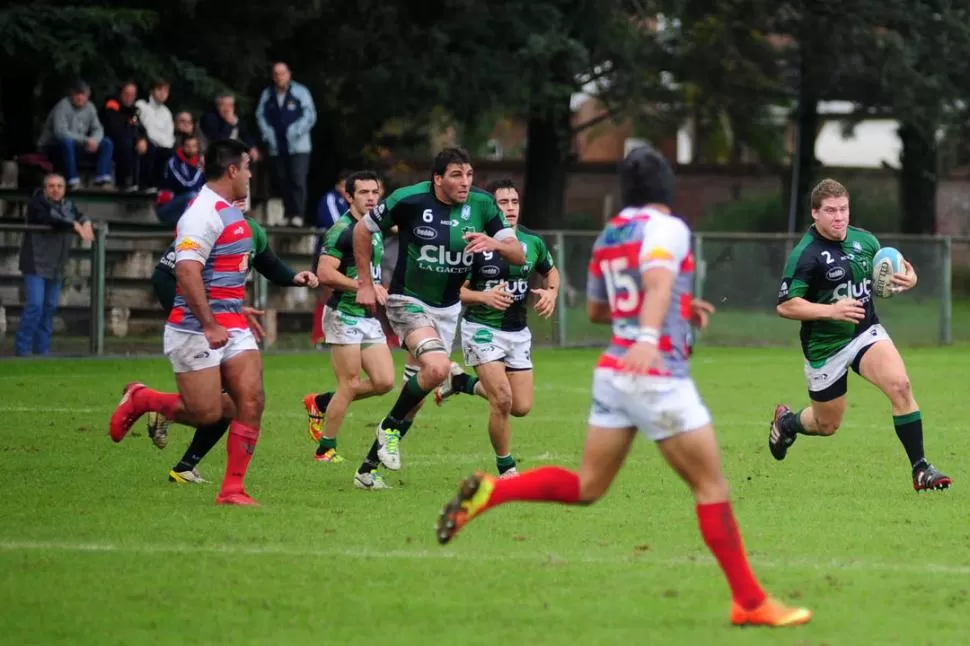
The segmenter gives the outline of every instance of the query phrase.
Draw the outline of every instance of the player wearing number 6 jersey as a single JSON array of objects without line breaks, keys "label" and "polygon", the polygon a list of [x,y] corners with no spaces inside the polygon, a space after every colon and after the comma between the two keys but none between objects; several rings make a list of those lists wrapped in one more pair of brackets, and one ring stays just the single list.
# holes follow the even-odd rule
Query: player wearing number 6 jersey
[{"label": "player wearing number 6 jersey", "polygon": [[728,580],[733,598],[731,621],[737,625],[792,626],[810,621],[811,611],[787,607],[767,596],[751,571],[730,505],[710,416],[689,375],[692,324],[703,326],[712,307],[690,297],[694,262],[690,252],[690,231],[684,223],[670,214],[674,176],[664,157],[649,148],[637,148],[621,163],[621,180],[625,209],[608,223],[594,245],[588,280],[588,315],[594,323],[612,323],[613,339],[598,363],[593,377],[593,402],[582,463],[578,473],[558,467],[541,467],[504,480],[479,472],[464,480],[456,497],[443,507],[437,525],[438,542],[447,543],[466,523],[494,506],[513,501],[551,501],[574,505],[592,503],[604,495],[620,469],[638,431],[655,442],[665,458],[693,491],[701,533]]},{"label": "player wearing number 6 jersey", "polygon": [[[468,375],[454,364],[452,379],[435,391],[438,405],[450,395],[461,392],[472,392],[489,400],[490,412],[488,426],[489,435],[496,457],[499,476],[510,477],[517,474],[515,461],[510,452],[510,416],[523,417],[531,410],[534,394],[534,383],[531,358],[531,333],[527,325],[527,302],[531,292],[536,296],[535,309],[540,316],[549,317],[554,312],[560,279],[544,239],[518,225],[520,204],[518,191],[512,180],[504,179],[490,184],[487,189],[495,198],[526,254],[526,264],[519,266],[511,265],[492,251],[475,255],[469,279],[461,290],[461,301],[468,306],[462,324],[462,346],[465,364],[474,368],[478,378]],[[536,273],[543,276],[544,287],[529,291],[529,279]]]}]

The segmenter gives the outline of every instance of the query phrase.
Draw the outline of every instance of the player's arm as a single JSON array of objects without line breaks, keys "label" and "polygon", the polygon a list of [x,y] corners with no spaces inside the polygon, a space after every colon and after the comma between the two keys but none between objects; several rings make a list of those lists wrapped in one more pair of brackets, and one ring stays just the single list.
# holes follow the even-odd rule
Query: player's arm
[{"label": "player's arm", "polygon": [[350,278],[340,272],[341,259],[327,254],[323,254],[319,257],[317,269],[317,275],[321,284],[343,292],[356,292],[358,289],[358,280]]},{"label": "player's arm", "polygon": [[602,324],[610,324],[612,320],[612,314],[609,302],[609,296],[602,270],[597,261],[595,250],[588,267],[587,282],[587,303],[586,307],[588,320],[593,323]]},{"label": "player's arm", "polygon": [[246,220],[250,227],[252,235],[254,252],[253,261],[253,268],[275,285],[285,287],[304,286],[317,287],[317,281],[311,272],[296,272],[278,257],[269,246],[267,234],[260,224],[247,216]]},{"label": "player's arm", "polygon": [[462,304],[470,306],[481,305],[504,312],[513,302],[512,296],[508,291],[506,282],[503,280],[490,289],[481,291],[471,289],[469,280],[465,282],[460,291],[460,300]]},{"label": "player's arm", "polygon": [[560,275],[552,260],[551,256],[544,242],[540,242],[541,248],[536,266],[536,270],[543,275],[543,288],[531,290],[537,297],[535,308],[540,316],[547,318],[553,314],[556,305],[560,283]]},{"label": "player's arm", "polygon": [[516,237],[515,232],[508,224],[497,204],[493,198],[489,204],[484,227],[484,233],[467,233],[464,237],[467,242],[466,251],[477,253],[492,251],[498,253],[511,265],[522,266],[526,261],[525,251]]},{"label": "player's arm", "polygon": [[853,299],[843,299],[835,303],[825,304],[813,302],[807,298],[809,287],[819,271],[817,257],[810,251],[791,257],[787,263],[778,297],[777,314],[783,318],[800,321],[823,320],[836,320],[850,322],[856,322],[864,318],[865,313],[861,304]]},{"label": "player's arm", "polygon": [[188,219],[183,217],[184,225],[180,222],[175,245],[176,254],[175,263],[176,280],[179,293],[183,296],[190,311],[203,327],[207,337],[219,330],[225,335],[225,331],[216,321],[209,304],[202,276],[204,266],[216,241],[221,233],[223,226],[221,220],[213,213],[208,217],[199,216]]},{"label": "player's arm", "polygon": [[[357,268],[371,268],[373,257],[372,239],[375,234],[386,233],[394,224],[393,207],[397,202],[393,193],[386,202],[381,202],[355,224],[352,235],[355,264]],[[356,302],[372,314],[376,313],[378,301],[378,292],[375,288],[371,271],[358,271]],[[383,243],[383,235],[380,242]]]}]

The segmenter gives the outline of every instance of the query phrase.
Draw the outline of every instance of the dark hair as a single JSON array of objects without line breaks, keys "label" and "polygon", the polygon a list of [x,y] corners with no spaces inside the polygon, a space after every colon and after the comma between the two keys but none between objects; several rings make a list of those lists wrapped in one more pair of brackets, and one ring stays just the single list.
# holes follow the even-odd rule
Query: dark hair
[{"label": "dark hair", "polygon": [[68,89],[69,93],[72,94],[90,93],[90,87],[88,83],[81,79],[75,79],[70,85]]},{"label": "dark hair", "polygon": [[450,147],[442,150],[435,156],[432,165],[432,175],[443,176],[446,172],[448,166],[452,164],[463,165],[472,163],[470,155],[465,149],[458,147]]},{"label": "dark hair", "polygon": [[341,169],[337,175],[336,182],[347,180],[351,175],[356,174],[352,171],[347,169]]},{"label": "dark hair", "polygon": [[158,78],[153,81],[151,85],[151,91],[161,88],[166,87],[170,87],[170,83],[166,80],[161,78]]},{"label": "dark hair", "polygon": [[643,146],[634,149],[620,162],[619,169],[621,188],[621,194],[624,206],[638,206],[648,204],[663,204],[668,206],[672,203],[675,181],[673,171],[665,158],[652,147]]},{"label": "dark hair", "polygon": [[346,179],[345,190],[352,199],[354,197],[357,182],[364,181],[375,181],[379,188],[380,182],[379,175],[373,171],[365,170],[352,173]]},{"label": "dark hair", "polygon": [[509,189],[514,190],[518,193],[519,191],[515,183],[511,178],[506,177],[491,181],[486,187],[486,190],[494,196],[497,190],[504,189]]},{"label": "dark hair", "polygon": [[248,147],[240,141],[228,139],[223,139],[209,143],[205,153],[205,164],[206,176],[211,179],[220,179],[226,175],[230,166],[240,167],[242,156],[248,152]]},{"label": "dark hair", "polygon": [[135,86],[137,93],[138,86],[137,84],[134,80],[128,79],[122,82],[118,87],[119,91],[124,88],[130,85]]}]

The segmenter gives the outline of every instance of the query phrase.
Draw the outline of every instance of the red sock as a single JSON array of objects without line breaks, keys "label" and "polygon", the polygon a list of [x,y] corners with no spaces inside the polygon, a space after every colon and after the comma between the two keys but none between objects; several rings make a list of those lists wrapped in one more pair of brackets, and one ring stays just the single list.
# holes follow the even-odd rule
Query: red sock
[{"label": "red sock", "polygon": [[764,600],[766,596],[750,568],[739,531],[729,502],[725,501],[720,503],[697,505],[696,509],[701,532],[707,545],[716,558],[729,583],[734,601],[749,610],[759,606]]},{"label": "red sock", "polygon": [[243,482],[260,434],[259,429],[253,428],[234,420],[231,424],[227,440],[227,453],[228,457],[225,474],[220,493],[243,492]]},{"label": "red sock", "polygon": [[179,406],[180,398],[179,393],[164,393],[147,388],[143,388],[138,390],[134,397],[136,407],[145,412],[157,412],[169,419],[173,419]]},{"label": "red sock", "polygon": [[516,477],[496,480],[493,491],[483,510],[511,501],[557,502],[565,504],[575,504],[579,503],[580,485],[578,474],[560,467],[548,466],[523,472]]}]

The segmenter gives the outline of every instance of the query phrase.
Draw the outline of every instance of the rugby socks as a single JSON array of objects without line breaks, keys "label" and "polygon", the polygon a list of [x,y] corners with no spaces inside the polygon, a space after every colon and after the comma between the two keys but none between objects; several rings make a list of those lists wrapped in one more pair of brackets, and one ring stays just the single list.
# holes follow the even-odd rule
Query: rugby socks
[{"label": "rugby socks", "polygon": [[498,472],[501,475],[510,470],[516,468],[516,461],[510,454],[503,456],[496,456],[496,464]]},{"label": "rugby socks", "polygon": [[[378,455],[379,445],[375,439],[364,461],[358,470],[359,473],[368,473],[374,470],[380,466],[380,461]],[[396,420],[390,420],[394,425],[390,428],[396,428],[400,434],[402,440],[411,427],[413,422],[409,420],[400,421]]]},{"label": "rugby socks", "polygon": [[911,413],[893,416],[893,421],[896,433],[905,450],[914,470],[925,461],[921,412],[918,410]]},{"label": "rugby socks", "polygon": [[791,422],[790,428],[794,433],[807,435],[809,434],[806,430],[801,421],[801,414],[806,409],[801,409],[794,413],[793,418]]},{"label": "rugby socks", "polygon": [[577,473],[560,467],[546,466],[527,471],[514,478],[495,480],[491,494],[481,511],[509,502],[517,501],[524,502],[556,502],[569,505],[580,504],[580,481]]},{"label": "rugby socks", "polygon": [[321,413],[325,413],[328,405],[330,401],[334,395],[334,392],[324,392],[326,393],[317,394],[315,398],[315,404],[317,408]]},{"label": "rugby socks", "polygon": [[453,376],[451,382],[451,386],[453,391],[471,395],[475,395],[475,388],[479,381],[477,377],[463,372],[461,374]]},{"label": "rugby socks", "polygon": [[[729,502],[725,501],[718,503],[697,505],[696,509],[701,533],[706,544],[717,560],[728,581],[734,601],[749,611],[757,607],[765,600],[766,595],[752,572],[745,553],[743,543]],[[517,478],[513,478],[504,482],[514,482]]]},{"label": "rugby socks", "polygon": [[383,428],[399,428],[390,424],[390,419],[399,420],[403,420],[408,414],[413,409],[422,402],[431,391],[422,389],[418,381],[418,375],[411,376],[402,389],[397,400],[391,410],[384,423]]},{"label": "rugby socks", "polygon": [[228,456],[225,475],[221,489],[222,494],[244,492],[243,482],[260,434],[259,429],[248,426],[237,421],[232,421],[227,442],[227,452]]},{"label": "rugby socks", "polygon": [[317,455],[324,455],[330,450],[336,450],[337,446],[337,442],[336,438],[329,438],[322,435],[316,452]]},{"label": "rugby socks", "polygon": [[189,446],[181,459],[172,469],[178,473],[193,470],[198,464],[219,441],[230,427],[230,419],[224,418],[213,424],[198,427]]},{"label": "rugby socks", "polygon": [[158,412],[166,418],[170,420],[174,418],[179,405],[180,397],[178,393],[164,393],[147,388],[143,388],[138,390],[134,396],[134,402],[137,409],[141,412]]}]

